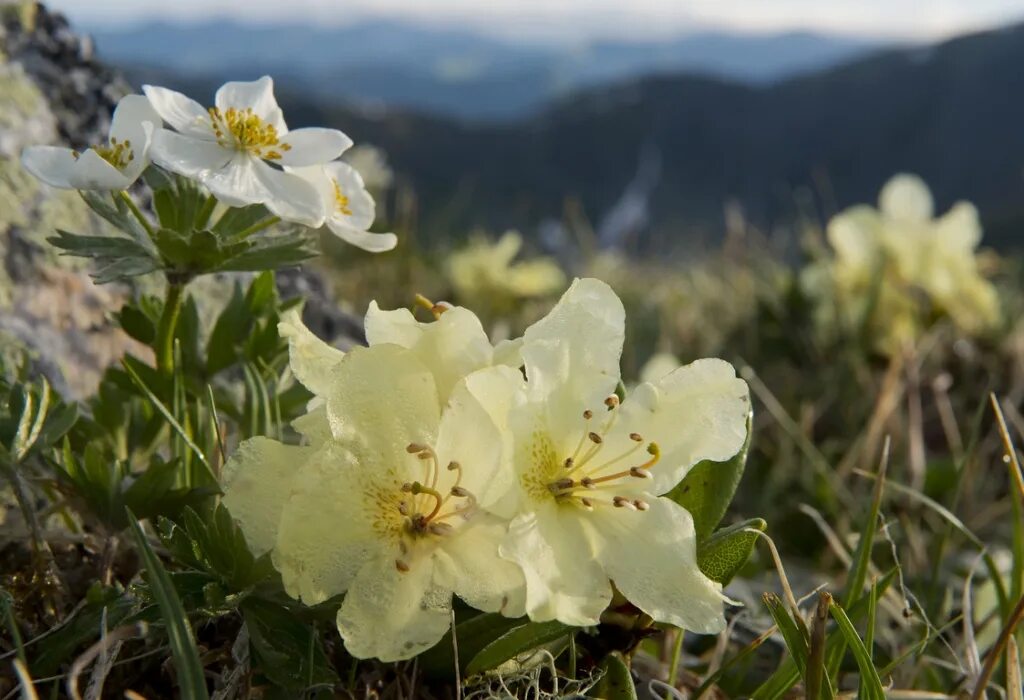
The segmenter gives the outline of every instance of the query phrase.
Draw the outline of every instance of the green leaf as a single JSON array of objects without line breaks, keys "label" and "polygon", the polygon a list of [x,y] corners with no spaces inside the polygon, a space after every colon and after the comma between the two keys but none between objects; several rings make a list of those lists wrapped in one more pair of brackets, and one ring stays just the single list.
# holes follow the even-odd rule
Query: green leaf
[{"label": "green leaf", "polygon": [[853,624],[840,604],[833,600],[830,605],[830,611],[846,644],[850,647],[860,671],[861,693],[860,697],[866,700],[884,700],[885,694],[880,678],[872,660],[871,655],[858,634]]},{"label": "green leaf", "polygon": [[152,319],[137,307],[126,304],[121,308],[116,317],[121,328],[132,338],[146,345],[152,345],[156,336],[156,326]]},{"label": "green leaf", "polygon": [[246,241],[246,249],[225,259],[214,268],[218,271],[253,271],[276,270],[284,267],[295,266],[318,255],[318,251],[311,247],[311,240],[304,234],[291,234],[256,237]]},{"label": "green leaf", "polygon": [[773,593],[764,593],[763,600],[771,615],[801,676],[805,678],[809,651],[809,641],[808,637],[785,607],[780,598]]},{"label": "green leaf", "polygon": [[567,635],[572,628],[556,621],[537,623],[531,622],[513,629],[489,644],[473,657],[466,667],[467,675],[472,676],[494,668],[516,657]]},{"label": "green leaf", "polygon": [[704,540],[712,534],[724,516],[739,484],[746,464],[751,436],[751,425],[748,417],[747,428],[747,437],[741,449],[734,457],[724,462],[703,461],[693,467],[682,481],[666,495],[692,514],[698,541]]},{"label": "green leaf", "polygon": [[238,208],[230,208],[224,213],[213,227],[213,232],[224,237],[231,237],[247,229],[270,215],[267,209],[262,205],[257,204]]},{"label": "green leaf", "polygon": [[240,606],[248,628],[255,667],[275,684],[286,690],[301,692],[315,685],[332,684],[338,681],[323,648],[320,636],[314,626],[300,621],[294,612],[275,604],[255,598],[248,598]]},{"label": "green leaf", "polygon": [[601,663],[600,668],[603,674],[597,684],[588,691],[587,697],[603,700],[637,700],[636,690],[626,658],[619,652],[611,652]]},{"label": "green leaf", "polygon": [[187,700],[200,700],[209,698],[203,670],[192,631],[176,591],[162,564],[150,546],[138,520],[128,511],[128,520],[143,564],[147,572],[148,582],[160,609],[163,622],[166,626],[182,699]]},{"label": "green leaf", "polygon": [[719,530],[697,545],[697,559],[700,570],[712,580],[725,585],[731,580],[747,561],[759,536],[753,530],[764,532],[768,524],[762,519],[751,519],[735,525]]},{"label": "green leaf", "polygon": [[[524,618],[509,618],[497,613],[482,613],[456,624],[455,631],[458,645],[460,662],[460,671],[465,672],[467,665],[482,649],[513,629],[522,626],[528,621]],[[452,641],[452,634],[450,629],[439,643],[419,656],[420,667],[427,676],[440,677],[451,677],[454,666],[454,651]]]}]

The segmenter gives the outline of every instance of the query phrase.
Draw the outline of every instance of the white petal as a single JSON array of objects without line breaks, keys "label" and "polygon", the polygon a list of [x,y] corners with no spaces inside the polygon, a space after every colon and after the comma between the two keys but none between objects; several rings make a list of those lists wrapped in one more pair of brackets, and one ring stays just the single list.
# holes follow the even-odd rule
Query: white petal
[{"label": "white petal", "polygon": [[524,384],[520,371],[506,367],[490,367],[473,372],[455,386],[442,415],[435,449],[443,466],[454,460],[462,466],[462,486],[475,496],[481,507],[486,508],[507,500],[517,486],[510,461],[513,453],[511,435],[506,428],[508,411]]},{"label": "white petal", "polygon": [[222,113],[231,108],[243,110],[249,108],[265,122],[275,127],[282,137],[287,131],[282,112],[273,94],[273,80],[268,76],[264,76],[255,81],[239,81],[227,82],[218,89],[215,98],[215,105]]},{"label": "white petal", "polygon": [[590,521],[603,537],[604,546],[599,558],[619,590],[635,605],[659,622],[672,624],[691,631],[704,634],[716,633],[724,629],[724,602],[719,585],[711,581],[699,570],[696,559],[696,538],[691,516],[687,511],[668,499],[658,498],[649,502],[649,510],[640,512],[624,509],[606,510]]},{"label": "white petal", "polygon": [[405,308],[390,310],[384,310],[380,308],[376,301],[371,301],[364,319],[366,339],[370,346],[388,343],[397,345],[407,348],[413,348],[422,335],[424,325],[417,321],[411,311]]},{"label": "white petal", "polygon": [[[359,173],[346,163],[337,160],[324,166],[324,172],[333,181],[331,185],[331,200],[332,206],[329,219],[347,227],[366,230],[373,224],[376,216],[375,202],[367,190]],[[334,188],[335,184],[343,196],[347,198],[346,207],[347,211],[342,211],[336,200]]]},{"label": "white petal", "polygon": [[84,190],[92,189],[99,190],[117,190],[124,189],[130,185],[132,181],[123,173],[100,156],[92,149],[87,149],[74,163],[69,181],[74,188]]},{"label": "white petal", "polygon": [[508,535],[499,549],[501,556],[520,565],[526,580],[526,610],[531,620],[538,622],[556,619],[566,624],[578,626],[595,625],[611,600],[612,592],[607,575],[596,559],[597,551],[581,524],[578,512],[552,504],[538,511],[520,514],[511,522]]},{"label": "white petal", "polygon": [[327,219],[327,226],[333,233],[346,242],[368,252],[375,253],[386,252],[394,249],[397,244],[397,236],[393,233],[373,233],[339,224],[335,219]]},{"label": "white petal", "polygon": [[310,446],[318,447],[329,440],[333,440],[333,435],[331,431],[325,404],[322,399],[313,398],[307,406],[307,413],[292,421],[291,426],[302,435]]},{"label": "white petal", "polygon": [[266,193],[262,202],[270,211],[285,221],[297,223],[314,228],[322,226],[325,216],[324,202],[315,187],[296,175],[271,168],[260,160],[253,164],[253,170],[263,189]]},{"label": "white petal", "polygon": [[454,307],[444,312],[438,320],[425,323],[417,322],[408,310],[383,311],[372,301],[366,316],[366,331],[368,343],[372,346],[384,343],[393,343],[412,349],[416,355],[434,374],[440,400],[446,401],[452,389],[459,380],[477,369],[490,366],[493,355],[491,344],[478,318],[470,310],[460,307]]},{"label": "white petal", "polygon": [[222,481],[224,492],[223,502],[239,525],[253,554],[259,556],[271,550],[276,542],[282,510],[291,490],[292,481],[301,466],[313,452],[312,448],[287,445],[265,437],[255,437],[241,443],[224,466]]},{"label": "white petal", "polygon": [[339,364],[344,356],[343,352],[331,346],[313,334],[302,322],[300,312],[296,309],[291,309],[282,316],[278,326],[279,335],[288,340],[290,366],[297,379],[310,391],[318,395],[325,395],[330,392]]},{"label": "white petal", "polygon": [[[148,152],[149,141],[156,130],[162,126],[162,120],[146,97],[139,95],[127,95],[119,101],[112,117],[110,136],[120,142],[130,141],[130,145],[137,160],[146,159]],[[145,124],[149,124],[149,129],[144,128]]]},{"label": "white petal", "polygon": [[960,202],[952,206],[951,210],[936,221],[936,233],[938,237],[937,243],[946,254],[969,257],[973,250],[977,248],[980,243],[982,235],[981,223],[977,209],[971,204],[967,202]]},{"label": "white petal", "polygon": [[933,214],[933,199],[928,187],[919,176],[908,174],[898,174],[889,180],[883,188],[879,197],[880,210],[888,217],[904,222],[917,223],[925,222],[931,219]]},{"label": "white petal", "polygon": [[381,345],[368,348],[357,347],[346,354],[338,366],[337,375],[327,399],[328,415],[335,437],[346,442],[357,455],[360,462],[379,461],[387,468],[397,469],[417,462],[405,449],[412,443],[434,444],[440,418],[440,405],[432,375],[411,351],[392,345]]},{"label": "white petal", "polygon": [[324,128],[303,128],[290,131],[281,141],[291,147],[286,150],[282,148],[277,149],[282,153],[279,163],[285,166],[308,166],[327,163],[336,159],[353,144],[352,140],[341,131]]},{"label": "white petal", "polygon": [[560,389],[579,399],[592,395],[607,395],[615,389],[619,379],[619,364],[624,340],[625,312],[620,300],[608,285],[598,279],[576,279],[549,314],[526,330],[522,353],[529,381],[539,396],[547,396]]},{"label": "white petal", "polygon": [[656,382],[640,384],[622,405],[614,440],[610,439],[601,447],[609,454],[616,454],[629,443],[628,434],[634,432],[640,434],[645,442],[656,442],[661,451],[660,460],[650,469],[654,480],[644,482],[645,489],[657,494],[665,493],[677,484],[696,463],[704,460],[723,461],[735,455],[741,448],[746,438],[750,402],[747,384],[737,377],[733,366],[721,359],[701,359],[672,372]]},{"label": "white petal", "polygon": [[507,533],[508,522],[485,513],[480,513],[448,540],[442,543],[435,554],[435,581],[440,587],[451,590],[472,607],[485,612],[499,612],[508,617],[522,617],[525,613],[525,580],[519,566],[499,557],[498,548]]},{"label": "white petal", "polygon": [[53,187],[64,189],[75,189],[71,182],[72,170],[76,161],[74,153],[71,149],[51,146],[31,146],[24,149],[21,156],[21,162],[23,167],[36,178]]},{"label": "white petal", "polygon": [[215,142],[176,133],[166,129],[160,129],[153,136],[149,157],[163,168],[190,178],[202,180],[212,173],[223,169],[229,162],[234,154],[231,150],[225,149]]},{"label": "white petal", "polygon": [[640,372],[640,382],[654,382],[664,377],[681,366],[681,362],[673,353],[661,352],[654,355],[645,363]]},{"label": "white petal", "polygon": [[383,558],[368,564],[359,572],[337,615],[337,624],[348,651],[357,658],[377,658],[386,662],[410,658],[436,644],[449,629],[451,621],[451,592],[437,587],[431,582],[433,571],[429,561],[418,562],[407,572],[398,571],[393,560]]},{"label": "white petal", "polygon": [[873,274],[881,249],[879,243],[879,237],[881,229],[881,221],[877,210],[864,205],[849,208],[834,217],[828,222],[827,237],[842,264],[864,270],[866,274]]},{"label": "white petal", "polygon": [[495,344],[493,362],[496,365],[504,365],[515,368],[519,368],[523,366],[522,352],[523,338],[503,340]]},{"label": "white petal", "polygon": [[359,462],[352,453],[336,442],[327,442],[310,456],[293,477],[280,517],[278,533],[272,556],[287,592],[307,604],[317,604],[346,591],[361,568],[370,560],[394,549],[394,544],[373,527],[385,506],[376,496],[382,485],[397,492],[401,482],[389,483],[387,475],[375,469],[384,465]]},{"label": "white petal", "polygon": [[197,138],[209,140],[214,140],[215,136],[211,124],[210,116],[205,108],[197,102],[178,92],[157,86],[144,85],[143,90],[150,103],[160,117],[178,132]]},{"label": "white petal", "polygon": [[[257,176],[257,164],[262,164],[244,153],[231,151],[215,146],[218,152],[228,155],[229,159],[218,169],[207,169],[197,172],[195,176],[220,200],[231,206],[238,206],[264,203],[269,197],[269,192]],[[162,142],[166,140],[165,131],[155,137],[152,152],[155,163],[165,165],[157,158],[163,156]],[[203,151],[188,153],[187,158],[201,156]],[[182,168],[175,171],[187,175]]]}]

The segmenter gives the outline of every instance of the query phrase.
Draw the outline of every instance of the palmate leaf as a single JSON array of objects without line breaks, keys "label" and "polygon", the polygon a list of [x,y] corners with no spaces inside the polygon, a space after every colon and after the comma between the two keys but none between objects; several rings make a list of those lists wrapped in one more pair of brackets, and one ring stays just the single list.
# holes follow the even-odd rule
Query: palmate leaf
[{"label": "palmate leaf", "polygon": [[291,233],[280,235],[266,235],[248,239],[244,242],[245,250],[225,259],[216,266],[215,271],[247,271],[256,272],[297,265],[318,255],[318,251],[313,246],[310,237],[303,233]]},{"label": "palmate leaf", "polygon": [[99,284],[139,276],[161,269],[161,262],[146,248],[130,238],[118,236],[84,236],[58,229],[57,235],[47,239],[50,243],[64,251],[68,255],[94,259],[99,269],[92,275]]}]

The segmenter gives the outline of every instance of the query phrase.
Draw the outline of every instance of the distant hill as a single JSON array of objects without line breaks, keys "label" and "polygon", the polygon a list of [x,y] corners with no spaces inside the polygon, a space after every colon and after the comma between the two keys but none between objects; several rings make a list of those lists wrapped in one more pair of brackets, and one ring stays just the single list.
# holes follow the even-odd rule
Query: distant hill
[{"label": "distant hill", "polygon": [[466,119],[521,118],[560,95],[587,87],[658,72],[691,71],[760,85],[837,64],[876,48],[878,43],[864,39],[808,33],[759,35],[701,32],[663,41],[598,41],[583,43],[507,42],[465,30],[428,28],[396,21],[366,21],[342,27],[244,25],[224,20],[192,24],[155,23],[113,30],[99,27],[92,29],[102,59],[123,68],[131,78],[146,67],[172,71],[182,77],[200,78],[255,77],[267,72],[323,97],[363,104],[382,104]]},{"label": "distant hill", "polygon": [[[978,204],[987,226],[986,242],[1019,247],[1024,233],[1024,66],[1024,24],[966,36],[923,49],[884,51],[840,67],[762,87],[690,75],[665,75],[584,91],[562,99],[532,117],[498,124],[473,124],[394,110],[372,111],[345,108],[306,93],[287,93],[293,83],[278,81],[291,124],[328,123],[343,129],[358,140],[384,147],[400,178],[413,184],[420,197],[422,222],[426,236],[460,236],[478,224],[495,230],[514,225],[534,234],[541,222],[562,217],[566,197],[577,197],[592,221],[632,219],[644,229],[643,246],[650,250],[687,249],[695,239],[714,240],[722,231],[724,203],[739,201],[748,220],[765,229],[808,215],[821,217],[856,202],[873,202],[884,180],[897,171],[919,172],[933,187],[940,209],[963,197]],[[161,76],[166,83],[208,100],[216,83]]]}]

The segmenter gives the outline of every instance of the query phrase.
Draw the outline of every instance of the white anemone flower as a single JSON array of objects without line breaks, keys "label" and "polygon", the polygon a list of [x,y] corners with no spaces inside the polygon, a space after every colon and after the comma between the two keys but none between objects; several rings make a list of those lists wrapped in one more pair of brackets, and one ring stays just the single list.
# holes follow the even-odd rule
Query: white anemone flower
[{"label": "white anemone flower", "polygon": [[320,194],[326,211],[325,225],[339,238],[350,244],[372,253],[383,252],[393,249],[398,242],[394,233],[372,233],[367,230],[374,222],[376,209],[374,200],[365,187],[362,177],[352,166],[339,160],[324,165],[289,169],[315,186]]},{"label": "white anemone flower", "polygon": [[51,186],[64,189],[93,190],[123,190],[135,182],[149,164],[149,151],[154,132],[160,127],[161,119],[143,95],[127,95],[120,100],[113,114],[108,144],[91,147],[81,153],[68,148],[49,146],[32,146],[25,149],[22,155],[22,165],[35,177]]},{"label": "white anemone flower", "polygon": [[639,386],[622,402],[616,394],[624,335],[624,308],[608,285],[595,279],[576,280],[549,315],[526,330],[522,350],[527,379],[516,391],[494,391],[480,397],[500,425],[507,424],[513,445],[513,489],[490,506],[497,515],[513,518],[500,554],[521,567],[526,577],[526,611],[533,621],[556,620],[573,625],[595,625],[612,598],[612,582],[625,597],[656,620],[703,633],[719,632],[724,626],[724,600],[720,586],[706,577],[697,566],[695,529],[690,513],[663,495],[679,483],[691,467],[704,460],[723,461],[737,454],[745,441],[750,405],[747,387],[727,361],[702,359]]},{"label": "white anemone flower", "polygon": [[161,129],[154,135],[151,157],[159,166],[201,182],[221,201],[230,206],[262,204],[281,219],[315,227],[323,223],[327,213],[319,192],[308,181],[282,168],[319,165],[332,161],[353,144],[350,138],[340,131],[322,128],[305,128],[289,131],[273,93],[273,79],[265,76],[253,82],[228,82],[217,90],[214,107],[207,109],[185,95],[165,88],[146,85],[143,89],[156,111],[175,130]]},{"label": "white anemone flower", "polygon": [[503,462],[499,429],[476,398],[507,386],[516,370],[505,367],[487,368],[460,380],[442,409],[433,375],[411,350],[388,344],[349,351],[336,364],[332,391],[324,397],[323,418],[296,426],[314,425],[306,446],[289,446],[261,437],[244,442],[225,467],[225,502],[257,555],[269,551],[289,594],[312,606],[345,593],[336,621],[347,648],[354,656],[392,661],[409,658],[436,644],[450,627],[453,593],[477,609],[519,616],[523,614],[523,575],[517,566],[498,557],[499,542],[507,530],[507,522],[483,509],[499,492],[492,477]]}]

